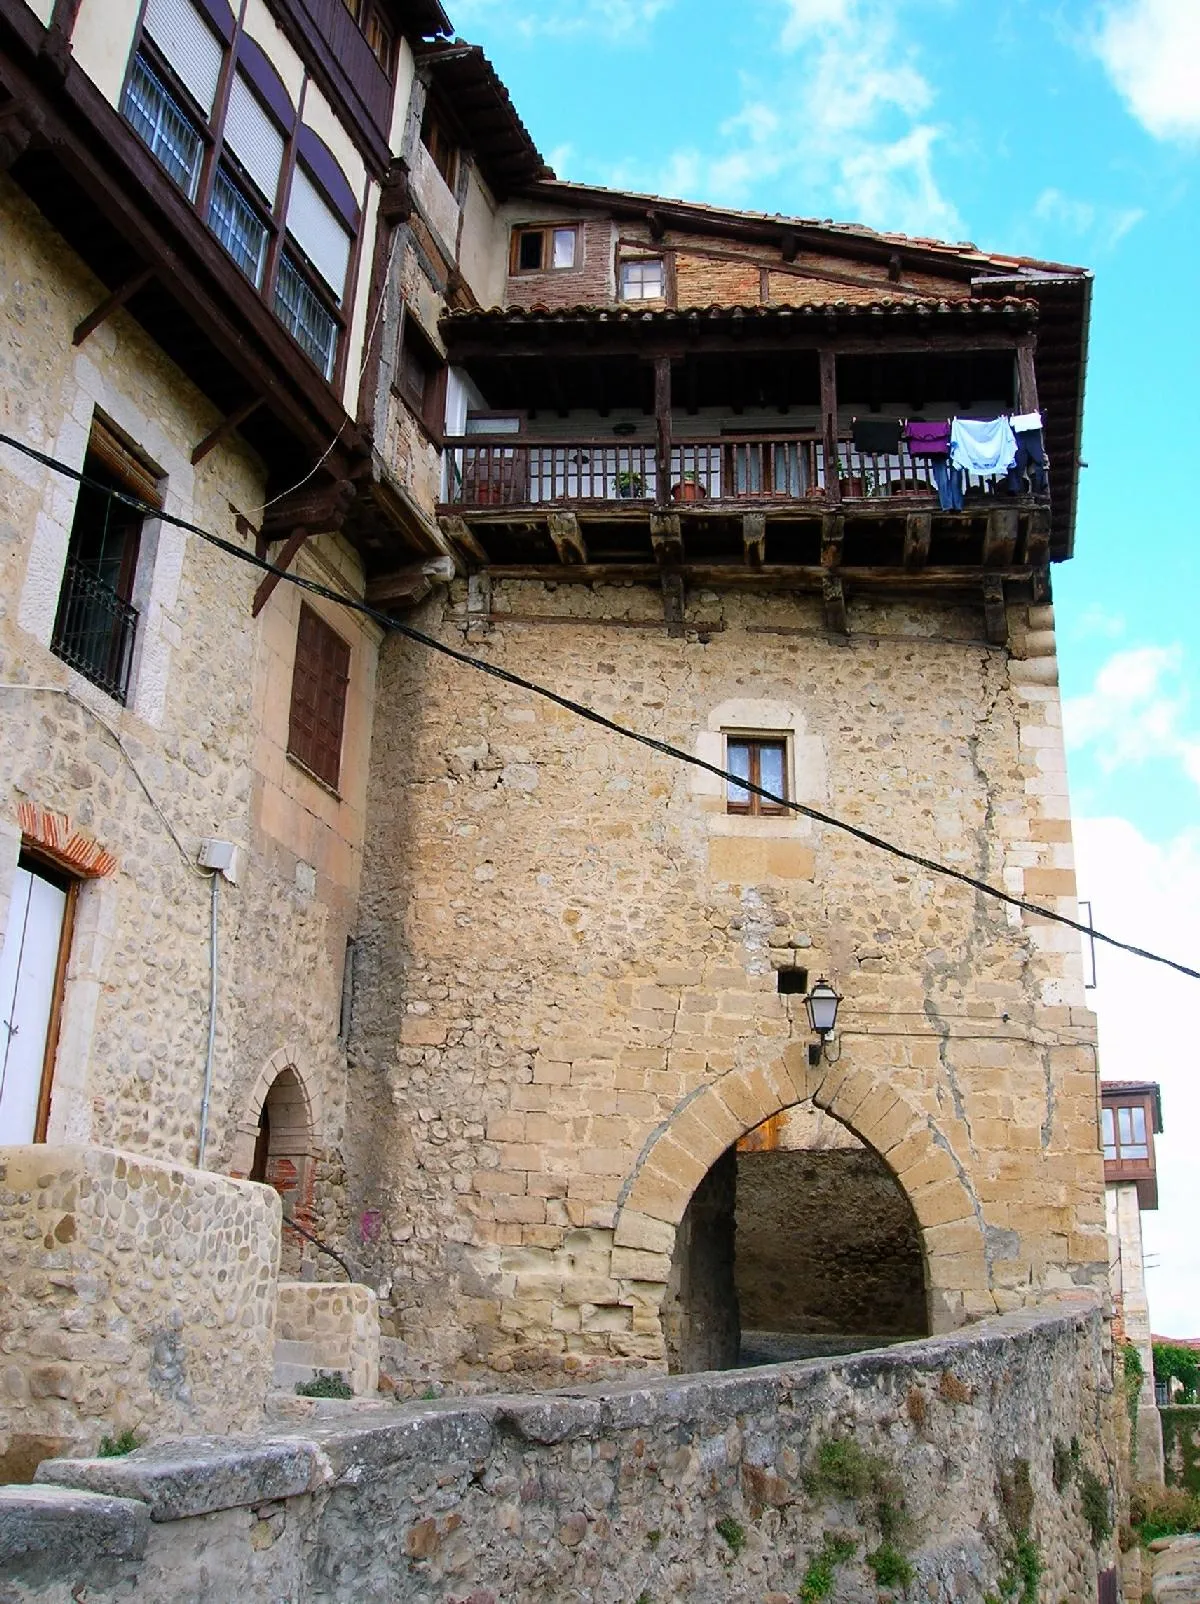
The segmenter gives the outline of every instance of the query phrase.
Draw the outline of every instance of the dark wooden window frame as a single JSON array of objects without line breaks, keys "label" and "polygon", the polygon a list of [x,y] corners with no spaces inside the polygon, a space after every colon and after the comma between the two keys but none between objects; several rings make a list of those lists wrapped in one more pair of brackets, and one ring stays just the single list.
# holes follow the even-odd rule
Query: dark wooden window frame
[{"label": "dark wooden window frame", "polygon": [[[562,274],[579,271],[582,265],[583,223],[575,220],[558,221],[513,225],[510,244],[509,275],[515,277],[525,277],[546,274]],[[575,237],[574,259],[569,267],[555,268],[552,264],[554,232],[571,230]],[[536,268],[524,268],[520,266],[520,245],[523,238],[535,234],[542,235],[542,265]],[[545,265],[549,256],[551,265]]]},{"label": "dark wooden window frame", "polygon": [[[749,749],[749,784],[762,786],[761,769],[761,756],[764,748],[781,751],[784,782],[783,795],[790,800],[789,771],[790,740],[786,734],[751,732],[725,731],[724,736],[725,769],[731,772],[732,766],[729,760],[730,747],[745,746]],[[786,806],[771,803],[751,791],[746,802],[734,802],[729,796],[731,782],[725,781],[726,812],[733,815],[757,817],[774,817],[789,816],[790,810]]]},{"label": "dark wooden window frame", "polygon": [[373,0],[342,0],[344,4],[368,42],[376,59],[390,79],[394,78],[395,54],[395,29],[381,6]]},{"label": "dark wooden window frame", "polygon": [[[1101,1142],[1106,1164],[1149,1165],[1153,1159],[1153,1117],[1148,1100],[1135,1095],[1118,1101],[1103,1100],[1101,1114]],[[1122,1145],[1119,1114],[1127,1110],[1135,1110],[1141,1113],[1143,1118],[1143,1137],[1141,1141],[1131,1141],[1126,1148]],[[1104,1138],[1104,1114],[1112,1115],[1114,1153],[1109,1156]],[[1145,1152],[1137,1153],[1130,1150],[1137,1147],[1144,1148]]]},{"label": "dark wooden window frame", "polygon": [[[353,648],[316,610],[301,602],[293,670],[287,751],[289,759],[335,795],[338,791]],[[322,703],[335,709],[335,717],[328,717]],[[308,718],[309,730],[301,727],[302,718]]]},{"label": "dark wooden window frame", "polygon": [[[285,249],[298,266],[303,279],[337,325],[335,360],[328,379],[298,342],[296,348],[336,393],[343,389],[350,342],[348,336],[356,295],[364,233],[362,208],[338,164],[313,130],[307,127],[280,81],[281,96],[262,69],[278,76],[261,46],[244,30],[241,6],[235,10],[232,37],[226,39],[205,0],[193,0],[199,10],[207,15],[223,47],[223,64],[212,111],[207,117],[145,29],[146,0],[140,0],[138,23],[125,71],[120,102],[122,107],[138,55],[148,59],[195,126],[205,148],[196,199],[189,202],[206,227],[218,168],[224,165],[234,179],[240,194],[267,226],[269,238],[261,287],[250,286],[274,314],[279,261]],[[346,227],[350,237],[345,286],[340,304],[297,242],[287,235],[286,220],[296,165],[301,164],[320,193]],[[232,151],[225,148],[224,130],[234,75],[240,68],[260,105],[285,140],[274,208],[264,206],[258,190]],[[232,270],[241,272],[231,258]]]},{"label": "dark wooden window frame", "polygon": [[[448,363],[406,305],[401,334],[397,375],[393,390],[433,442],[440,447],[445,433],[444,425],[448,376]],[[415,364],[421,368],[424,378],[420,397],[407,381],[411,368],[405,358],[415,357]]]},{"label": "dark wooden window frame", "polygon": [[[642,253],[627,251],[618,255],[616,270],[616,285],[617,299],[621,304],[635,306],[641,305],[648,301],[669,301],[670,278],[667,257],[662,253],[646,251]],[[626,267],[645,263],[657,263],[661,269],[662,290],[660,296],[627,299],[623,293],[623,272]]]}]

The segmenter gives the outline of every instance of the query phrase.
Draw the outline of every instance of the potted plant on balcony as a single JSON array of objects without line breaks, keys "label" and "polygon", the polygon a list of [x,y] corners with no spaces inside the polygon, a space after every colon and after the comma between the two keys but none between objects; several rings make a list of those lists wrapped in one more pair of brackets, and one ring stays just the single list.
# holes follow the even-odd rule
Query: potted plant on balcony
[{"label": "potted plant on balcony", "polygon": [[861,498],[868,494],[867,479],[862,475],[848,474],[845,466],[839,455],[836,463],[840,490],[842,497],[848,499]]},{"label": "potted plant on balcony", "polygon": [[672,495],[674,500],[682,502],[693,502],[703,499],[707,496],[707,491],[700,482],[698,473],[694,470],[685,470],[681,475],[681,480],[672,487]]},{"label": "potted plant on balcony", "polygon": [[615,490],[617,499],[643,499],[645,494],[645,483],[643,474],[630,470],[622,470],[615,475]]}]

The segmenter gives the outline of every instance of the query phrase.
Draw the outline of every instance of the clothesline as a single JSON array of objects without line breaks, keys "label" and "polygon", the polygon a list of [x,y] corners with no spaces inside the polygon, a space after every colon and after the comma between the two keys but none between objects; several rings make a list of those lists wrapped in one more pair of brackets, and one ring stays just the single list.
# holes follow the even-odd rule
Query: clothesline
[{"label": "clothesline", "polygon": [[1026,479],[1035,493],[1044,493],[1047,487],[1046,466],[1041,413],[1036,411],[982,419],[959,417],[944,420],[856,419],[852,420],[852,443],[856,449],[873,455],[898,453],[902,440],[911,456],[927,459],[943,510],[962,510],[966,474],[988,482],[1005,479],[1012,492],[1019,493]]}]

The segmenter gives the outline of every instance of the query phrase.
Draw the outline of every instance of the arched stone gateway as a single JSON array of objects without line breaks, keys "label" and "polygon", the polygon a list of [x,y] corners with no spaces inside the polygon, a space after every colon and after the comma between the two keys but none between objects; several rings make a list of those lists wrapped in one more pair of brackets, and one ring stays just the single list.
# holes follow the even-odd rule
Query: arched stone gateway
[{"label": "arched stone gateway", "polygon": [[262,1069],[235,1134],[231,1172],[236,1177],[258,1181],[277,1190],[284,1201],[303,1213],[311,1208],[315,1178],[314,1165],[320,1116],[318,1104],[296,1062],[297,1054],[287,1046],[274,1053]]},{"label": "arched stone gateway", "polygon": [[743,1136],[782,1111],[807,1102],[837,1119],[884,1162],[913,1210],[924,1261],[929,1329],[935,1333],[955,1328],[987,1298],[990,1282],[980,1210],[967,1178],[932,1115],[915,1104],[910,1093],[849,1060],[810,1066],[807,1045],[795,1044],[767,1069],[734,1070],[692,1093],[648,1140],[621,1192],[614,1226],[615,1269],[626,1252],[637,1255],[638,1276],[667,1284],[679,1228],[695,1195],[706,1181],[710,1190],[720,1182],[719,1162]]}]

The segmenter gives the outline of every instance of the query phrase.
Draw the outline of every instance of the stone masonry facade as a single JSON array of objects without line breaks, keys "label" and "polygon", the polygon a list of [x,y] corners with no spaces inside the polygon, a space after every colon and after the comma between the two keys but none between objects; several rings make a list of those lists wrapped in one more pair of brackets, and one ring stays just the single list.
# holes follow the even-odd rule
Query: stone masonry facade
[{"label": "stone masonry facade", "polygon": [[[930,1329],[943,1330],[1076,1284],[1103,1285],[1106,1261],[1093,1017],[1085,1008],[1077,938],[803,819],[729,819],[717,782],[593,727],[564,710],[392,639],[382,654],[360,950],[362,985],[352,1049],[351,1206],[383,1219],[372,1257],[386,1330],[449,1364],[532,1378],[664,1362],[660,1307],[679,1221],[694,1190],[724,1149],[771,1114],[809,1101],[833,1114],[887,1161],[920,1226]],[[470,624],[464,589],[422,620],[442,638],[701,756],[719,755],[722,729],[784,732],[798,799],[1023,895],[1074,911],[1074,883],[1051,608],[1010,608],[1011,654],[979,643],[977,614],[927,605],[859,604],[848,646],[824,638],[814,604],[781,594],[696,593],[680,641],[626,625],[650,618],[659,600],[639,587],[512,584],[496,585],[490,628]],[[838,1057],[810,1070],[802,999],[778,994],[776,970],[799,961],[843,991]]]}]

